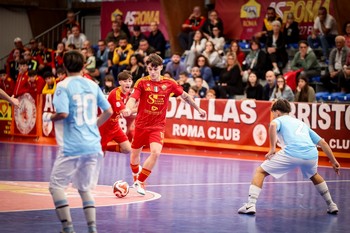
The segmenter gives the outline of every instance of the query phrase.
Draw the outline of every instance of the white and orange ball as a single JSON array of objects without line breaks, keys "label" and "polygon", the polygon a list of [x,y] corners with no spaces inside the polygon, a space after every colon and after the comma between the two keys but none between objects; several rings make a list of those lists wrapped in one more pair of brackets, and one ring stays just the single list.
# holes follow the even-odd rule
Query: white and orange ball
[{"label": "white and orange ball", "polygon": [[129,185],[126,181],[120,180],[116,181],[113,185],[113,192],[118,198],[122,198],[126,196],[129,192]]}]

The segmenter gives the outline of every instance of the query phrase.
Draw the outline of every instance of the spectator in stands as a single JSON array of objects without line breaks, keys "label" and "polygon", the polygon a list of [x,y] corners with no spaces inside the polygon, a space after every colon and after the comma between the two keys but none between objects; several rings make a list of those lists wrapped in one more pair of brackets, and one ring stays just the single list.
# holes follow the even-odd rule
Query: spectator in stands
[{"label": "spectator in stands", "polygon": [[281,73],[283,69],[286,65],[288,61],[288,55],[286,50],[286,46],[281,29],[281,25],[280,21],[276,20],[272,23],[273,30],[267,33],[266,44],[267,49],[266,47],[267,54],[268,54],[273,67],[273,71],[274,71],[276,75],[281,74]]},{"label": "spectator in stands", "polygon": [[179,53],[173,53],[172,58],[171,56],[171,61],[167,63],[165,71],[170,72],[175,80],[178,80],[179,78],[180,73],[186,71],[186,67],[184,63],[181,61],[181,57]]},{"label": "spectator in stands", "polygon": [[27,50],[23,53],[23,57],[25,61],[28,65],[28,70],[38,70],[39,68],[40,63],[36,60],[32,58],[31,53],[29,50]]},{"label": "spectator in stands", "polygon": [[34,38],[30,40],[29,44],[31,55],[33,59],[38,60],[39,55],[40,57],[40,52],[38,47],[38,43],[36,39]]},{"label": "spectator in stands", "polygon": [[302,76],[300,76],[298,80],[298,83],[295,94],[294,99],[295,102],[316,102],[315,92],[313,88],[312,87],[308,85],[308,80],[306,77]]},{"label": "spectator in stands", "polygon": [[138,50],[139,46],[139,42],[143,39],[147,39],[147,38],[141,31],[141,29],[139,25],[135,25],[133,28],[133,35],[131,37],[130,42],[132,45],[134,51]]},{"label": "spectator in stands", "polygon": [[204,39],[202,32],[198,30],[197,30],[194,35],[193,40],[192,46],[191,46],[190,50],[185,51],[185,59],[184,63],[186,64],[187,70],[190,70],[193,66],[195,62],[195,58],[204,51],[206,42],[207,41],[205,37]]},{"label": "spectator in stands", "polygon": [[225,62],[224,62],[222,57],[215,49],[214,43],[210,41],[206,41],[206,46],[202,54],[203,55],[208,59],[209,65],[211,68],[214,76],[219,75],[221,72],[222,68],[226,67],[225,66]]},{"label": "spectator in stands", "polygon": [[142,39],[139,44],[139,49],[135,51],[135,55],[136,53],[142,60],[144,64],[149,55],[156,52],[155,48],[149,45],[148,41],[146,39]]},{"label": "spectator in stands", "polygon": [[250,50],[245,59],[243,63],[243,69],[244,71],[243,76],[243,80],[245,81],[247,80],[250,73],[253,72],[256,74],[259,80],[265,80],[265,75],[268,70],[272,69],[272,66],[266,53],[261,49],[261,45],[258,40],[253,38],[250,43]]},{"label": "spectator in stands", "polygon": [[[27,62],[23,59],[22,58],[19,62],[19,71],[15,85],[14,91],[13,94],[16,98],[24,94],[24,93],[28,93],[29,89],[28,74],[28,66]],[[29,50],[28,53],[30,54]]]},{"label": "spectator in stands", "polygon": [[109,74],[105,76],[104,83],[102,90],[102,92],[106,95],[107,95],[116,87],[115,83],[115,79],[114,79],[113,75]]},{"label": "spectator in stands", "polygon": [[321,77],[321,82],[322,82],[324,87],[325,87],[331,92],[334,90],[339,91],[341,87],[341,79],[344,78],[343,68],[346,64],[346,60],[350,50],[345,44],[345,38],[342,36],[337,36],[335,39],[335,43],[336,47],[330,52],[328,67],[328,72],[326,72],[326,74]]},{"label": "spectator in stands", "polygon": [[[201,71],[199,67],[198,66],[194,66],[193,68],[192,66],[191,73],[191,77],[193,81],[193,83],[191,83],[191,86],[195,85],[194,84],[194,79],[197,77],[201,76]],[[204,80],[203,81],[203,86],[208,89],[209,89],[209,87],[208,83]]]},{"label": "spectator in stands", "polygon": [[128,39],[128,41],[130,40],[131,36],[127,23],[126,25],[123,20],[123,15],[119,14],[118,13],[115,17],[115,21],[119,23],[121,30],[121,31],[125,33]]},{"label": "spectator in stands", "polygon": [[215,47],[215,49],[222,57],[224,54],[225,38],[222,36],[220,36],[221,33],[219,28],[216,26],[215,25],[212,29],[213,36],[209,37],[208,40],[214,43]]},{"label": "spectator in stands", "polygon": [[67,35],[60,41],[65,45],[66,45],[68,38],[72,33],[72,31],[71,30],[67,30]]},{"label": "spectator in stands", "polygon": [[166,71],[162,74],[164,78],[165,77],[170,79],[173,79],[173,77],[171,73],[167,71]]},{"label": "spectator in stands", "polygon": [[107,41],[107,46],[109,51],[108,54],[108,72],[106,73],[110,73],[112,71],[113,61],[114,52],[116,48],[116,45],[114,41],[109,41],[108,43]]},{"label": "spectator in stands", "polygon": [[28,70],[28,75],[29,91],[28,91],[34,98],[38,95],[41,94],[43,89],[45,85],[45,81],[44,80],[41,76],[39,76],[35,70],[30,70],[29,72]]},{"label": "spectator in stands", "polygon": [[346,93],[350,93],[350,54],[349,52],[347,58],[346,63],[343,68],[343,70],[344,76],[340,79],[341,91],[341,92]]},{"label": "spectator in stands", "polygon": [[6,67],[6,71],[9,77],[10,76],[15,82],[17,79],[17,77],[19,69],[18,65],[20,60],[23,59],[20,49],[14,49],[13,52],[13,56],[12,54],[13,59],[8,63],[7,63]]},{"label": "spectator in stands", "polygon": [[266,82],[266,83],[263,89],[263,99],[265,100],[269,100],[271,96],[274,89],[275,89],[276,81],[276,77],[273,71],[269,70],[270,71],[267,71],[265,76]]},{"label": "spectator in stands", "polygon": [[282,75],[278,75],[276,81],[276,85],[270,97],[270,102],[271,100],[280,99],[285,99],[291,102],[294,101],[294,94],[291,88],[287,85],[285,80],[283,76]]},{"label": "spectator in stands", "polygon": [[203,86],[203,78],[201,76],[197,76],[194,80],[195,84],[195,86],[197,89],[197,93],[200,98],[205,98],[206,94],[208,89],[207,88]]},{"label": "spectator in stands", "polygon": [[108,72],[108,56],[109,50],[106,45],[106,42],[103,40],[99,40],[98,43],[98,49],[96,53],[96,67],[99,71],[100,77],[100,86],[103,86],[105,77]]},{"label": "spectator in stands", "polygon": [[67,76],[67,74],[64,68],[63,67],[59,67],[56,72],[57,72],[56,84],[59,83],[59,82],[64,80]]},{"label": "spectator in stands", "polygon": [[241,49],[239,46],[238,42],[235,40],[233,40],[230,44],[230,46],[228,52],[227,52],[228,54],[233,53],[236,55],[238,61],[241,66],[243,65],[243,61],[245,60],[245,54]]},{"label": "spectator in stands", "polygon": [[121,30],[121,26],[119,22],[115,21],[113,21],[112,24],[112,30],[109,32],[108,33],[105,39],[105,40],[108,44],[109,41],[114,41],[114,42],[117,46],[119,43],[120,38],[128,38],[126,34],[126,33]]},{"label": "spectator in stands", "polygon": [[134,85],[136,81],[142,77],[145,76],[146,72],[145,68],[143,65],[142,60],[139,59],[139,56],[138,56],[134,54],[130,56],[130,60],[129,65],[127,69],[128,70],[130,71],[132,76],[133,82]]},{"label": "spectator in stands", "polygon": [[113,61],[113,68],[112,66],[113,75],[115,78],[116,81],[117,79],[117,77],[119,73],[125,69],[126,69],[129,64],[131,55],[135,53],[134,52],[132,49],[132,45],[128,43],[127,37],[121,37],[119,41],[119,46],[114,50]]},{"label": "spectator in stands", "polygon": [[57,46],[56,50],[54,52],[54,60],[56,71],[59,67],[63,67],[63,56],[65,52],[65,45],[62,43],[58,43]]},{"label": "spectator in stands", "polygon": [[194,85],[195,86],[191,86],[189,89],[189,92],[188,93],[191,97],[192,99],[199,98],[198,91],[198,87]]},{"label": "spectator in stands", "polygon": [[245,91],[246,98],[251,99],[259,100],[263,100],[263,87],[259,82],[257,75],[253,72],[251,72],[248,77],[247,85]]},{"label": "spectator in stands", "polygon": [[244,91],[241,73],[241,68],[237,59],[236,55],[233,53],[227,55],[226,67],[224,68],[220,74],[219,81],[218,85],[214,88],[217,94],[217,98],[227,99],[236,95],[241,95],[245,92]]},{"label": "spectator in stands", "polygon": [[213,10],[211,10],[208,15],[208,19],[206,19],[204,23],[200,29],[205,37],[209,40],[209,38],[213,38],[214,36],[214,34],[213,30],[215,26],[219,31],[220,32],[218,36],[220,37],[223,35],[224,31],[223,23],[221,19],[218,16],[218,15],[217,11]]},{"label": "spectator in stands", "polygon": [[196,59],[196,63],[195,63],[199,68],[201,73],[201,77],[208,83],[209,88],[213,88],[215,85],[214,77],[213,76],[212,69],[211,69],[207,58],[203,55],[198,55]]},{"label": "spectator in stands", "polygon": [[343,33],[346,41],[346,45],[349,49],[350,47],[350,21],[349,21],[345,23],[343,29]]},{"label": "spectator in stands", "polygon": [[158,24],[155,22],[151,22],[150,25],[150,33],[148,39],[149,45],[155,48],[157,54],[159,55],[163,58],[165,57],[166,43],[166,42],[165,38],[163,34],[159,29]]},{"label": "spectator in stands", "polygon": [[216,99],[216,93],[214,89],[209,89],[207,92],[205,99],[209,100],[210,99]]},{"label": "spectator in stands", "polygon": [[308,42],[311,48],[315,48],[314,44],[316,42],[321,45],[323,53],[324,59],[328,58],[330,48],[334,47],[334,42],[335,38],[338,34],[336,22],[334,18],[334,17],[327,13],[327,9],[324,6],[320,7],[318,11],[318,15],[315,19],[313,29],[311,34],[308,38]]},{"label": "spectator in stands", "polygon": [[14,40],[14,42],[15,48],[10,51],[12,52],[10,52],[8,57],[6,61],[6,64],[9,64],[10,62],[14,60],[13,54],[14,56],[14,52],[17,48],[20,52],[21,55],[24,52],[25,48],[22,42],[21,38],[17,37]]},{"label": "spectator in stands", "polygon": [[275,8],[271,7],[268,7],[267,10],[266,16],[264,19],[263,28],[262,26],[262,31],[258,32],[255,34],[255,38],[258,38],[260,42],[265,44],[266,43],[267,35],[268,32],[272,32],[273,27],[272,24],[273,22],[277,20],[282,24],[282,20],[281,19],[276,13],[276,12]]},{"label": "spectator in stands", "polygon": [[291,63],[291,69],[294,71],[302,69],[302,71],[299,76],[303,76],[309,79],[311,77],[320,75],[320,73],[321,69],[318,61],[316,56],[313,51],[309,46],[307,42],[308,41],[303,40],[299,42],[299,51],[295,54],[293,59]]},{"label": "spectator in stands", "polygon": [[[70,35],[69,36],[66,43],[66,47],[67,47],[71,44],[74,44],[76,49],[77,49],[81,50],[79,49],[83,48],[83,44],[87,39],[85,35],[84,34],[80,32],[80,30],[79,26],[73,26],[72,29],[72,34]],[[68,51],[68,48],[67,49]]]},{"label": "spectator in stands", "polygon": [[191,47],[195,32],[201,29],[205,21],[205,17],[201,15],[201,10],[199,6],[195,6],[192,13],[185,21],[182,25],[182,31],[179,36],[179,39],[180,45],[183,50],[187,50]]},{"label": "spectator in stands", "polygon": [[77,49],[75,45],[74,44],[70,44],[66,47],[66,51],[70,51],[75,50]]},{"label": "spectator in stands", "polygon": [[[95,73],[96,71],[96,57],[94,56],[94,52],[92,48],[90,47],[88,48],[86,48],[86,62],[84,66],[84,70],[85,69],[91,74]],[[95,77],[99,75],[99,73],[97,70],[98,75],[92,75]]]},{"label": "spectator in stands", "polygon": [[0,72],[0,89],[1,89],[7,93],[7,95],[12,96],[14,91],[15,83],[13,79],[7,75],[6,71],[3,69],[1,69]]},{"label": "spectator in stands", "polygon": [[54,52],[52,49],[48,48],[45,47],[47,46],[43,43],[45,42],[38,42],[38,46],[40,57],[43,63],[43,69],[51,71],[54,74],[56,74],[56,69],[54,57]]},{"label": "spectator in stands", "polygon": [[42,91],[42,94],[51,94],[53,95],[55,91],[56,87],[56,80],[52,72],[45,72],[43,75],[43,77],[46,83]]},{"label": "spectator in stands", "polygon": [[85,40],[83,43],[82,48],[89,49],[87,48],[92,48],[94,53],[95,53],[95,52],[90,41],[89,40]]},{"label": "spectator in stands", "polygon": [[184,71],[179,74],[179,76],[178,83],[183,87],[184,91],[188,92],[190,87],[191,86],[195,85],[193,78],[190,78],[187,72],[185,71]]},{"label": "spectator in stands", "polygon": [[64,25],[64,27],[62,33],[62,39],[64,38],[68,38],[69,31],[72,31],[73,26],[76,26],[80,28],[79,22],[76,21],[75,13],[72,11],[68,11],[67,14],[67,21]]},{"label": "spectator in stands", "polygon": [[284,40],[287,45],[294,44],[298,44],[299,40],[299,27],[298,22],[294,21],[294,15],[291,11],[290,13],[288,13],[286,22],[283,28],[283,36]]}]

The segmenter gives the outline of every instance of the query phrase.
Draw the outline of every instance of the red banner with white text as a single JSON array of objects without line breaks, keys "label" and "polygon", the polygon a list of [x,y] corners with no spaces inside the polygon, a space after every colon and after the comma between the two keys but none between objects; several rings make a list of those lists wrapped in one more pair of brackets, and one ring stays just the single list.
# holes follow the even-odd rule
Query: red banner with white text
[{"label": "red banner with white text", "polygon": [[271,6],[276,9],[276,12],[285,24],[288,12],[294,13],[295,21],[299,23],[300,34],[300,38],[305,39],[311,32],[313,25],[314,19],[318,14],[318,10],[320,6],[324,6],[332,16],[333,12],[333,2],[329,0],[292,0],[284,1],[262,0],[237,0],[233,1],[229,0],[217,0],[216,3],[215,8],[218,12],[224,23],[224,29],[226,38],[247,40],[251,39],[254,34],[262,30],[264,19],[267,11],[267,7]]}]

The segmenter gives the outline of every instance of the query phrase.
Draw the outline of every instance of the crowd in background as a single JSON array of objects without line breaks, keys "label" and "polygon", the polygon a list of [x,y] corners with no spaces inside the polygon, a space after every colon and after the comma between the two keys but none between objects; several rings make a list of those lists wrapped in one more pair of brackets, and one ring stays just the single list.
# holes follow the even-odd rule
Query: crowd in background
[{"label": "crowd in background", "polygon": [[[10,95],[19,96],[26,92],[34,95],[44,93],[53,93],[57,84],[67,76],[63,67],[63,54],[70,50],[80,50],[85,58],[83,76],[97,82],[107,95],[117,84],[117,74],[124,70],[131,71],[134,82],[146,75],[145,61],[150,53],[158,53],[165,61],[162,75],[175,79],[194,98],[247,98],[259,100],[270,100],[281,98],[291,101],[306,102],[316,101],[314,88],[312,84],[314,77],[319,77],[324,89],[330,92],[350,93],[350,22],[345,24],[343,32],[338,33],[336,21],[324,7],[320,7],[311,33],[306,40],[300,40],[298,24],[292,13],[288,13],[286,21],[283,25],[281,18],[272,7],[268,7],[263,26],[248,43],[248,48],[241,49],[240,41],[224,38],[224,24],[215,10],[210,10],[207,17],[203,16],[200,7],[196,6],[191,14],[181,26],[182,30],[178,37],[179,43],[184,52],[173,51],[167,54],[167,42],[156,21],[149,24],[150,33],[147,37],[136,24],[130,32],[121,15],[117,15],[111,25],[111,31],[95,45],[91,45],[87,37],[83,34],[72,10],[67,13],[67,20],[62,33],[62,40],[58,42],[56,48],[47,48],[44,42],[32,38],[26,46],[19,37],[14,39],[14,48],[9,54],[5,69],[0,69],[0,87]],[[323,73],[321,64],[328,64]],[[290,50],[295,51],[291,56]]]}]

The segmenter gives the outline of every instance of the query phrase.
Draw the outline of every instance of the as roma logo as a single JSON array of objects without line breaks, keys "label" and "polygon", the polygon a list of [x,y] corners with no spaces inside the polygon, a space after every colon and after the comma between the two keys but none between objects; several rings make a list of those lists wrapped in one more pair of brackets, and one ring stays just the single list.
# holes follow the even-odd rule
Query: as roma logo
[{"label": "as roma logo", "polygon": [[24,94],[18,98],[19,102],[19,106],[14,108],[14,115],[15,121],[17,128],[20,132],[21,133],[25,135],[32,131],[35,125],[37,113],[36,108],[35,101],[31,95],[27,93]]}]

